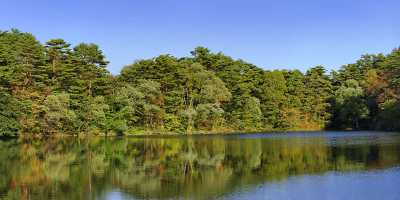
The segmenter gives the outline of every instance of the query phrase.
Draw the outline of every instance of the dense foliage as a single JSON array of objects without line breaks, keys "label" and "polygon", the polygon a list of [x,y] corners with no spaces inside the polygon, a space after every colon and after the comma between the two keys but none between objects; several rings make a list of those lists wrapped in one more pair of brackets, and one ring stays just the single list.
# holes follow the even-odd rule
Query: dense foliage
[{"label": "dense foliage", "polygon": [[278,70],[268,71],[241,60],[235,60],[221,53],[214,53],[203,47],[195,48],[188,57],[179,58],[169,55],[161,55],[152,59],[140,60],[124,67],[119,75],[113,76],[107,70],[108,61],[97,45],[82,43],[72,47],[62,39],[53,39],[43,44],[37,41],[33,35],[15,30],[0,32],[0,135],[11,136],[20,134],[29,135],[78,134],[118,134],[161,133],[172,132],[179,133],[278,130],[313,130],[326,128],[399,130],[400,104],[399,100],[400,88],[400,49],[394,49],[389,55],[365,55],[354,63],[346,65],[330,74],[321,66],[316,66],[303,73],[297,70]]}]

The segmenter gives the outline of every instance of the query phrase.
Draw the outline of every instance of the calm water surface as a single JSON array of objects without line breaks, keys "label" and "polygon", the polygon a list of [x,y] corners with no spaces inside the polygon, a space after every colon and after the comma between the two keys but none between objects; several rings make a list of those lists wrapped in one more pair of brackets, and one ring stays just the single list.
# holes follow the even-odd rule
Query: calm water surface
[{"label": "calm water surface", "polygon": [[319,199],[369,199],[390,200],[400,199],[400,133],[366,132],[315,132],[313,133],[294,133],[180,137],[158,138],[111,138],[40,140],[26,142],[15,140],[0,140],[0,199],[102,199],[228,199],[302,199],[306,200]]}]

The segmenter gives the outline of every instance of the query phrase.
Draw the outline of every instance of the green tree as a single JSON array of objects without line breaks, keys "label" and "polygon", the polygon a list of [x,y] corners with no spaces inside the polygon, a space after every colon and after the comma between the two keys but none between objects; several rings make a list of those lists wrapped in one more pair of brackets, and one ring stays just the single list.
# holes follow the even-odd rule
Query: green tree
[{"label": "green tree", "polygon": [[63,76],[66,69],[68,70],[67,63],[70,55],[71,49],[69,48],[70,44],[66,43],[63,39],[52,39],[48,41],[47,41],[45,46],[46,48],[46,53],[48,65],[49,70],[46,70],[49,72],[49,76],[51,80],[51,85],[54,89],[59,90],[65,89],[65,85],[61,82],[63,81],[66,82],[70,80],[64,76]]},{"label": "green tree", "polygon": [[355,80],[350,79],[345,82],[339,89],[335,91],[335,114],[333,117],[333,123],[336,123],[335,127],[344,128],[349,128],[360,129],[360,121],[368,118],[369,112],[364,96],[363,89],[359,85],[359,83]]},{"label": "green tree", "polygon": [[273,128],[285,128],[285,125],[283,123],[282,115],[281,111],[286,101],[286,97],[285,94],[287,90],[286,83],[283,72],[276,70],[269,72],[265,72],[263,84],[261,86],[261,94],[260,98],[261,102],[261,109],[263,113],[265,123]]},{"label": "green tree", "polygon": [[260,100],[255,97],[249,96],[239,96],[237,97],[233,97],[233,101],[235,102],[234,109],[231,114],[230,121],[233,122],[234,127],[233,128],[241,130],[258,130],[262,128],[263,113],[262,113],[261,109]]},{"label": "green tree", "polygon": [[75,73],[73,73],[71,77],[67,77],[70,79],[75,79],[75,87],[82,87],[87,96],[91,96],[95,95],[104,94],[103,88],[101,87],[102,83],[107,77],[109,73],[106,69],[108,62],[102,52],[96,44],[91,44],[81,43],[73,48],[72,56],[74,57],[74,61],[72,63]]},{"label": "green tree", "polygon": [[13,28],[10,32],[2,32],[0,35],[0,79],[2,79],[2,85],[6,84],[7,87],[12,88],[15,92],[24,91],[36,85],[42,85],[47,82],[47,77],[40,74],[42,66],[44,63],[44,48],[36,39],[32,34],[27,33],[23,33]]},{"label": "green tree", "polygon": [[5,92],[0,90],[0,136],[17,136],[21,127],[18,120],[19,120],[20,110],[20,104],[10,95]]},{"label": "green tree", "polygon": [[95,96],[97,97],[89,98],[89,100],[85,105],[83,112],[83,119],[79,119],[81,123],[78,130],[79,132],[84,131],[90,131],[98,134],[103,132],[106,131],[106,126],[107,120],[106,115],[110,109],[108,104],[106,102],[105,98],[102,96]]},{"label": "green tree", "polygon": [[66,133],[79,134],[76,132],[76,115],[73,110],[70,109],[70,99],[68,94],[63,93],[61,94],[50,95],[44,100],[42,108],[44,123],[44,131],[49,134],[62,133]]},{"label": "green tree", "polygon": [[302,110],[304,108],[302,108],[306,98],[305,93],[306,89],[305,84],[305,78],[303,74],[303,73],[298,70],[294,70],[292,71],[285,71],[283,72],[285,77],[287,90],[286,89],[287,103],[286,107],[293,107],[298,108]]},{"label": "green tree", "polygon": [[185,109],[183,113],[187,121],[187,132],[190,134],[195,126],[194,122],[198,111],[200,109],[204,110],[206,107],[210,108],[210,105],[206,106],[205,105],[198,107],[199,105],[204,104],[215,104],[211,106],[216,113],[220,112],[219,108],[223,102],[229,101],[231,97],[231,94],[222,81],[212,72],[205,70],[202,65],[196,63],[192,64],[188,63],[188,65],[184,72],[185,80],[185,92],[184,101]]},{"label": "green tree", "polygon": [[305,77],[305,85],[306,89],[305,93],[306,97],[304,107],[304,109],[313,121],[317,122],[323,128],[328,121],[331,115],[329,111],[331,105],[330,105],[329,101],[332,95],[332,87],[330,79],[325,73],[325,69],[321,66],[317,66],[308,70]]}]

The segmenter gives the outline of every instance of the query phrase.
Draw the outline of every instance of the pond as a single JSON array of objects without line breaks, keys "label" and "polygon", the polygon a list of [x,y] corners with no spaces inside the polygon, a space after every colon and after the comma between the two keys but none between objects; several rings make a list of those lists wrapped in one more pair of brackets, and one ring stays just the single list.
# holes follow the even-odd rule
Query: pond
[{"label": "pond", "polygon": [[9,140],[0,140],[0,199],[75,199],[194,199],[333,199],[400,199],[400,133],[365,132],[323,132],[225,135],[177,137],[107,138],[35,140],[31,141]]}]

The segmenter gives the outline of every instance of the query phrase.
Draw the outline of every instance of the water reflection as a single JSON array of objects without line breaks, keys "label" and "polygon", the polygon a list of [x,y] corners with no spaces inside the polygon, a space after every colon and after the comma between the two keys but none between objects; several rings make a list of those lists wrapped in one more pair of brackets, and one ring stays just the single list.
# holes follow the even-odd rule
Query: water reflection
[{"label": "water reflection", "polygon": [[297,175],[318,175],[328,172],[364,171],[391,168],[400,164],[400,139],[397,134],[365,133],[334,133],[318,134],[298,134],[293,136],[279,135],[266,136],[262,135],[253,135],[249,137],[236,136],[220,137],[222,136],[181,138],[113,138],[67,139],[23,142],[14,140],[0,141],[0,198],[9,199],[105,199],[116,191],[128,198],[151,198],[162,199],[177,198],[206,199],[222,197],[244,188],[254,188],[261,184],[286,180]]}]

